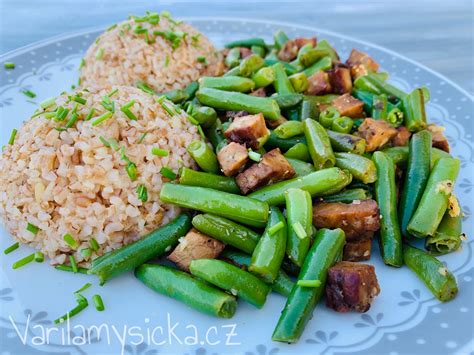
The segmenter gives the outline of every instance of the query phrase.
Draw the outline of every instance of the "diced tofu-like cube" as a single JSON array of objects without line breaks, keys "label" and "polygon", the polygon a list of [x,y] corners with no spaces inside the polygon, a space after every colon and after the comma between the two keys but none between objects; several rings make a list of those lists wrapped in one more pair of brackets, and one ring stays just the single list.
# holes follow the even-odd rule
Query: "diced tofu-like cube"
[{"label": "diced tofu-like cube", "polygon": [[293,40],[288,40],[284,45],[279,51],[278,54],[278,58],[283,61],[290,61],[294,60],[297,56],[299,48],[298,47],[297,43]]},{"label": "diced tofu-like cube", "polygon": [[257,89],[251,92],[249,95],[259,97],[266,97],[266,91],[265,87],[264,87]]},{"label": "diced tofu-like cube", "polygon": [[248,158],[248,152],[244,145],[232,142],[225,146],[218,152],[217,156],[221,169],[226,176],[232,176],[236,174],[244,167],[247,162]]},{"label": "diced tofu-like cube", "polygon": [[305,92],[309,95],[322,95],[330,93],[332,89],[329,78],[329,74],[323,71],[319,71],[308,77],[308,84],[309,82],[308,88]]},{"label": "diced tofu-like cube", "polygon": [[241,58],[245,58],[253,54],[251,50],[251,49],[244,47],[239,47],[239,51],[240,51]]},{"label": "diced tofu-like cube", "polygon": [[397,134],[397,130],[391,125],[387,122],[383,120],[377,120],[370,118],[366,118],[358,129],[358,135],[366,140],[366,152],[372,152],[384,146]]},{"label": "diced tofu-like cube", "polygon": [[444,134],[444,132],[445,128],[434,124],[430,124],[429,126],[428,124],[427,130],[431,132],[432,136],[432,146],[436,148],[438,148],[445,151],[449,153],[450,152],[450,148],[449,143],[447,139]]},{"label": "diced tofu-like cube", "polygon": [[168,257],[169,260],[177,264],[179,268],[185,271],[189,271],[189,266],[192,260],[201,259],[217,258],[223,250],[225,246],[222,242],[216,240],[200,232],[193,228],[185,235],[187,236],[181,238],[179,243],[174,250]]},{"label": "diced tofu-like cube", "polygon": [[397,133],[391,140],[392,147],[393,146],[404,146],[408,145],[409,140],[411,136],[411,132],[404,126],[401,126],[397,128]]},{"label": "diced tofu-like cube", "polygon": [[348,68],[342,66],[338,66],[328,72],[330,82],[332,87],[332,91],[337,94],[351,93],[352,89],[352,80],[350,72]]},{"label": "diced tofu-like cube", "polygon": [[318,202],[313,207],[313,224],[318,228],[329,228],[331,229],[340,228],[345,231],[347,241],[360,239],[368,233],[377,231],[380,227],[379,209],[376,200],[368,199],[349,204],[338,202]]},{"label": "diced tofu-like cube", "polygon": [[237,143],[243,144],[253,149],[260,149],[267,140],[270,134],[270,132],[266,126],[264,117],[262,113],[259,114],[236,117],[225,132],[225,136],[230,140]]},{"label": "diced tofu-like cube", "polygon": [[353,310],[359,312],[364,312],[368,311],[374,298],[380,293],[380,289],[375,272],[375,268],[372,265],[343,261],[336,264],[329,269],[325,292],[326,290],[326,305],[338,312],[347,312]]},{"label": "diced tofu-like cube", "polygon": [[364,110],[363,112],[364,103],[354,97],[348,93],[340,96],[332,101],[333,106],[338,110],[341,116],[345,116],[353,118],[357,118],[364,117]]},{"label": "diced tofu-like cube", "polygon": [[243,194],[247,194],[248,192],[253,191],[263,186],[273,183],[291,178],[295,175],[295,171],[283,155],[278,148],[276,148],[265,154],[260,162],[253,165],[241,173],[236,176],[236,181]]},{"label": "diced tofu-like cube", "polygon": [[369,260],[371,255],[372,240],[373,232],[370,232],[370,234],[362,239],[358,240],[349,241],[345,244],[343,254],[343,261],[351,261],[355,262],[360,261]]},{"label": "diced tofu-like cube", "polygon": [[375,61],[367,54],[359,51],[355,49],[353,49],[350,54],[349,58],[347,59],[346,64],[351,68],[351,74],[354,79],[360,76],[366,75],[370,72],[376,72],[379,68],[379,64]]},{"label": "diced tofu-like cube", "polygon": [[316,47],[317,43],[317,38],[315,37],[310,38],[298,37],[300,38],[295,38],[294,41],[296,45],[298,48],[299,49],[308,44],[310,44],[313,46],[311,47]]},{"label": "diced tofu-like cube", "polygon": [[250,114],[246,111],[225,111],[225,119],[223,120],[227,121],[232,120],[238,117],[241,117],[249,115]]}]

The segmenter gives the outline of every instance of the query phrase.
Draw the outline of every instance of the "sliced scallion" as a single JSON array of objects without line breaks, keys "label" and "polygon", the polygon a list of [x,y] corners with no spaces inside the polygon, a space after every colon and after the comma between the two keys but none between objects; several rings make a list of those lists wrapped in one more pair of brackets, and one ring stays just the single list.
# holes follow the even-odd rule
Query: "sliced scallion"
[{"label": "sliced scallion", "polygon": [[298,237],[298,238],[303,239],[307,238],[308,236],[306,232],[300,222],[296,222],[295,224],[294,222],[292,226],[294,231]]},{"label": "sliced scallion", "polygon": [[89,244],[92,250],[97,251],[99,250],[99,245],[96,239],[95,238],[91,238],[89,242]]},{"label": "sliced scallion", "polygon": [[16,130],[18,129],[13,129],[10,136],[8,143],[9,145],[13,145],[18,131]]},{"label": "sliced scallion", "polygon": [[146,202],[148,199],[147,187],[142,184],[141,184],[137,186],[137,193],[138,197],[142,202]]},{"label": "sliced scallion", "polygon": [[78,271],[78,266],[74,256],[72,255],[69,256],[70,265],[74,273],[77,273]]},{"label": "sliced scallion", "polygon": [[19,243],[17,242],[8,247],[4,250],[4,254],[6,255],[14,251],[19,248]]},{"label": "sliced scallion", "polygon": [[38,251],[34,253],[34,258],[35,262],[43,262],[44,260],[44,255],[43,253]]},{"label": "sliced scallion", "polygon": [[273,235],[274,234],[280,230],[284,227],[284,223],[281,221],[276,224],[272,226],[268,229],[268,233],[269,235]]},{"label": "sliced scallion", "polygon": [[10,70],[15,68],[15,63],[11,62],[5,62],[4,64],[4,68],[6,69],[10,69]]},{"label": "sliced scallion", "polygon": [[90,283],[86,283],[86,284],[76,291],[75,290],[74,294],[78,294],[84,291],[90,287],[91,286],[93,285]]},{"label": "sliced scallion", "polygon": [[81,97],[76,95],[76,96],[71,97],[72,100],[83,105],[85,105],[87,102],[87,100]]},{"label": "sliced scallion", "polygon": [[71,234],[65,234],[63,237],[63,239],[66,243],[68,245],[73,249],[77,249],[77,248],[79,245],[79,243],[73,238]]},{"label": "sliced scallion", "polygon": [[258,153],[251,150],[248,153],[249,158],[254,161],[257,162],[259,162],[261,159],[261,154]]},{"label": "sliced scallion", "polygon": [[39,104],[42,109],[46,109],[50,107],[55,104],[55,102],[56,98],[52,97],[54,98],[50,98],[43,101]]},{"label": "sliced scallion", "polygon": [[161,157],[165,157],[169,155],[169,152],[167,150],[155,147],[153,147],[151,151],[153,155],[155,155]]},{"label": "sliced scallion", "polygon": [[103,58],[104,53],[104,49],[103,48],[99,48],[96,53],[96,56],[95,56],[97,60],[102,60]]},{"label": "sliced scallion", "polygon": [[35,253],[33,253],[15,262],[12,266],[13,269],[17,269],[35,260]]},{"label": "sliced scallion", "polygon": [[87,258],[91,257],[92,253],[92,250],[89,248],[85,248],[80,250],[81,254],[86,258]]},{"label": "sliced scallion", "polygon": [[112,117],[113,113],[109,111],[99,116],[92,122],[92,126],[96,126],[100,124],[111,117]]},{"label": "sliced scallion", "polygon": [[[72,272],[74,272],[71,266],[65,265],[59,265],[55,266],[55,269],[63,271]],[[79,267],[77,270],[77,272],[82,274],[86,274],[88,273],[88,269],[87,268],[83,268]]]},{"label": "sliced scallion", "polygon": [[298,280],[297,283],[298,286],[303,287],[309,287],[313,288],[320,287],[321,285],[321,281],[319,280]]},{"label": "sliced scallion", "polygon": [[150,87],[144,82],[137,82],[136,86],[140,89],[146,93],[154,95],[155,94],[154,90]]},{"label": "sliced scallion", "polygon": [[20,91],[26,96],[30,98],[35,98],[36,96],[36,94],[30,90],[27,89]]},{"label": "sliced scallion", "polygon": [[178,175],[169,168],[167,167],[162,167],[160,170],[161,175],[169,179],[174,180],[177,176]]},{"label": "sliced scallion", "polygon": [[76,315],[86,308],[88,306],[88,302],[87,299],[79,294],[76,294],[77,304],[73,309],[69,311],[64,315],[55,320],[54,321],[55,324],[61,324],[75,315]]},{"label": "sliced scallion", "polygon": [[131,181],[135,181],[137,178],[137,169],[136,165],[132,162],[128,162],[127,166],[126,167],[126,171],[128,175],[131,180]]},{"label": "sliced scallion", "polygon": [[109,148],[110,147],[110,143],[102,136],[99,136],[100,141],[104,144],[104,146]]},{"label": "sliced scallion", "polygon": [[85,118],[85,121],[89,121],[92,117],[95,111],[95,108],[91,108],[89,112]]},{"label": "sliced scallion", "polygon": [[28,231],[35,235],[39,232],[39,228],[36,226],[30,223],[28,223],[27,226],[27,231]]},{"label": "sliced scallion", "polygon": [[92,298],[94,305],[97,311],[104,311],[105,309],[105,305],[104,307],[103,301],[100,295],[96,294],[92,297]]}]

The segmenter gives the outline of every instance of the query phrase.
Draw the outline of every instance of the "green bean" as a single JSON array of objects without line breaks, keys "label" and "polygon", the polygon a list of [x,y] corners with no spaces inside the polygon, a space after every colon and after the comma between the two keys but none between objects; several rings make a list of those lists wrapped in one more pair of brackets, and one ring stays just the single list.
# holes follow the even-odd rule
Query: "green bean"
[{"label": "green bean", "polygon": [[[322,126],[326,128],[331,128],[333,123],[335,119],[340,117],[340,115],[339,111],[335,108],[331,106],[330,106],[320,113],[319,117],[319,121]],[[339,132],[342,133],[348,133],[346,132]]]},{"label": "green bean", "polygon": [[286,109],[284,113],[283,111],[283,116],[286,117],[287,120],[294,121],[299,121],[300,119],[299,112],[299,108],[294,107],[296,108]]},{"label": "green bean", "polygon": [[285,109],[294,107],[295,106],[301,102],[303,98],[303,95],[295,93],[291,93],[293,94],[275,94],[270,97],[275,100],[278,104],[281,109]]},{"label": "green bean", "polygon": [[306,140],[304,136],[293,137],[288,139],[282,139],[277,136],[274,132],[272,130],[269,138],[265,144],[265,148],[268,150],[276,148],[278,148],[284,152],[288,150],[298,143],[305,143],[306,145]]},{"label": "green bean", "polygon": [[297,143],[287,151],[284,155],[286,158],[290,158],[300,160],[306,162],[307,162],[311,161],[311,157],[309,153],[308,147],[303,143]]},{"label": "green bean", "polygon": [[425,284],[428,288],[439,301],[444,302],[450,301],[456,296],[458,289],[455,277],[441,262],[434,257],[419,249],[405,245],[403,254],[405,263]]},{"label": "green bean", "polygon": [[[271,65],[278,61],[279,61],[278,55],[278,51],[276,48],[272,48],[266,55],[264,59],[265,59],[265,64],[267,65]],[[271,61],[272,63],[270,64],[266,61]]]},{"label": "green bean", "polygon": [[425,247],[431,255],[443,255],[455,251],[459,249],[462,241],[462,214],[460,210],[456,215],[452,216],[453,213],[449,208],[445,213],[434,235],[426,237]]},{"label": "green bean", "polygon": [[298,278],[298,280],[319,280],[322,284],[318,287],[303,287],[296,284],[293,288],[280,317],[272,336],[272,340],[290,343],[298,341],[307,323],[311,317],[314,309],[323,294],[327,277],[328,270],[338,259],[342,253],[345,240],[344,232],[340,229],[333,230],[323,229],[317,232],[315,240],[306,258]]},{"label": "green bean", "polygon": [[290,188],[285,193],[286,207],[286,211],[288,223],[288,236],[287,240],[286,253],[289,259],[296,265],[301,267],[308,252],[310,245],[312,233],[312,201],[309,192],[299,189]]},{"label": "green bean", "polygon": [[305,74],[300,72],[292,75],[289,78],[291,84],[294,89],[297,93],[301,93],[306,91],[309,85],[309,82]]},{"label": "green bean", "polygon": [[197,107],[193,107],[192,111],[191,116],[198,121],[200,126],[204,128],[209,128],[213,126],[217,119],[217,114],[215,110],[213,108],[205,106],[201,106]]},{"label": "green bean", "polygon": [[395,167],[392,160],[382,152],[378,151],[373,153],[373,158],[377,172],[377,179],[375,182],[375,188],[376,198],[380,212],[380,228],[381,250],[384,262],[388,265],[397,267],[401,267],[403,263],[402,248],[402,239],[398,219],[395,174]]},{"label": "green bean", "polygon": [[210,142],[213,146],[216,152],[218,152],[217,147],[221,142],[226,142],[226,139],[223,133],[224,131],[222,127],[222,123],[220,119],[216,119],[215,123],[208,129],[206,131],[206,136]]},{"label": "green bean", "polygon": [[275,91],[279,94],[286,94],[295,93],[295,91],[288,77],[282,64],[281,63],[277,63],[272,66],[274,70],[275,76],[275,80],[273,83],[274,88],[275,86]]},{"label": "green bean", "polygon": [[306,119],[304,122],[304,131],[306,139],[308,143],[308,148],[316,170],[324,169],[326,168],[333,167],[335,163],[335,158],[328,135],[323,127],[319,123],[314,120],[310,119]]},{"label": "green bean", "polygon": [[239,67],[241,76],[249,77],[259,70],[261,68],[264,66],[264,62],[263,58],[255,54],[253,54],[241,60]]},{"label": "green bean", "polygon": [[404,121],[404,115],[402,111],[399,108],[395,107],[390,111],[389,111],[385,120],[389,123],[396,127],[398,127],[402,125]]},{"label": "green bean", "polygon": [[240,76],[240,70],[239,65],[240,61],[236,64],[238,65],[234,67],[223,74],[223,77],[232,76]]},{"label": "green bean", "polygon": [[243,47],[249,48],[253,46],[259,46],[266,47],[265,41],[261,38],[252,38],[240,40],[233,41],[226,44],[225,46],[226,48]]},{"label": "green bean", "polygon": [[201,88],[205,87],[228,91],[247,92],[251,91],[255,88],[255,83],[250,79],[237,76],[228,76],[224,77],[200,77],[199,82]]},{"label": "green bean", "polygon": [[278,57],[276,60],[270,59],[265,59],[264,61],[265,65],[274,67],[273,66],[276,64],[280,64],[283,65],[284,68],[287,75],[292,75],[298,72],[297,68],[296,68],[289,63],[282,61],[278,60]]},{"label": "green bean", "polygon": [[460,166],[460,160],[452,158],[441,158],[435,164],[432,170],[420,201],[408,225],[407,230],[409,234],[419,237],[433,236],[436,231],[445,213],[448,206],[448,200],[451,195],[453,186],[458,174]]},{"label": "green bean", "polygon": [[216,155],[210,147],[205,142],[201,141],[193,141],[187,146],[187,151],[196,162],[203,171],[216,174],[220,171],[219,166]]},{"label": "green bean", "polygon": [[235,313],[237,306],[236,298],[211,286],[205,282],[195,278],[184,272],[169,267],[156,264],[143,264],[136,269],[135,276],[147,286],[156,292],[175,299],[201,312],[215,316],[225,318],[231,318]]},{"label": "green bean", "polygon": [[211,214],[201,214],[195,216],[192,221],[194,227],[201,232],[226,244],[230,245],[247,253],[251,254],[254,250],[260,238],[260,235],[249,229],[227,219]]},{"label": "green bean", "polygon": [[325,57],[330,55],[330,53],[325,49],[320,49],[314,48],[313,49],[311,45],[304,50],[302,49],[306,47],[306,46],[301,48],[299,52],[298,53],[298,60],[301,64],[305,68],[309,67],[315,63],[319,60]]},{"label": "green bean", "polygon": [[399,209],[401,233],[408,238],[407,226],[417,207],[420,201],[430,174],[431,150],[431,134],[427,131],[421,131],[412,136],[409,146],[409,153],[403,188],[400,195]]},{"label": "green bean", "polygon": [[339,133],[344,133],[348,134],[352,129],[353,125],[353,121],[351,118],[347,117],[338,117],[333,120],[331,127],[332,130]]},{"label": "green bean", "polygon": [[408,95],[402,100],[404,117],[405,119],[405,126],[411,131],[419,131],[425,129],[427,125],[426,119],[425,104],[422,89],[415,89]]},{"label": "green bean", "polygon": [[266,202],[271,205],[280,205],[285,203],[285,191],[290,188],[299,188],[309,192],[312,197],[330,195],[340,191],[351,182],[352,175],[338,168],[329,168],[314,172],[304,176],[280,182],[274,184],[260,189],[248,195],[250,197],[257,200]]},{"label": "green bean", "polygon": [[285,258],[282,263],[282,270],[291,275],[294,277],[298,277],[299,274],[301,270],[301,268],[296,265],[289,260],[290,259]]},{"label": "green bean", "polygon": [[362,138],[353,135],[335,132],[327,129],[327,134],[329,138],[331,145],[334,151],[339,152],[346,152],[358,154],[363,154],[365,151],[366,141]]},{"label": "green bean", "polygon": [[241,54],[239,48],[232,48],[228,53],[225,59],[225,63],[227,67],[232,68],[239,66]]},{"label": "green bean", "polygon": [[316,95],[318,96],[311,95],[304,96],[306,97],[304,98],[308,98],[314,101],[319,104],[333,104],[331,103],[341,95],[333,94],[327,94],[325,95]]},{"label": "green bean", "polygon": [[[381,90],[379,89],[367,75],[363,75],[365,76],[360,76],[356,79],[354,80],[353,85],[357,90],[356,92],[360,91],[369,92],[373,94],[378,95],[382,94]],[[373,102],[371,102],[371,108],[373,104]]]},{"label": "green bean", "polygon": [[[255,249],[252,255],[251,263],[248,268],[249,271],[254,274],[266,283],[273,283],[276,279],[279,273],[281,264],[285,254],[287,239],[286,221],[283,215],[277,207],[272,206],[270,210],[270,216],[266,228]],[[269,229],[279,223],[284,226],[272,235]]]},{"label": "green bean", "polygon": [[299,116],[301,121],[302,121],[309,118],[313,119],[317,119],[318,118],[320,114],[317,101],[316,101],[314,96],[305,96],[302,101],[301,103]]},{"label": "green bean", "polygon": [[[280,269],[277,277],[271,286],[272,290],[286,297],[290,294],[291,290],[294,285],[294,283],[288,275],[284,271]],[[244,254],[240,252],[226,249],[221,253],[220,257],[224,258],[241,267],[249,267],[251,260],[251,256]]]},{"label": "green bean", "polygon": [[[402,166],[406,165],[408,158],[409,146],[405,146],[403,147],[392,147],[384,149],[383,152],[389,156],[393,160],[395,164]],[[452,157],[450,154],[444,151],[437,148],[431,148],[431,168],[438,160],[442,158],[448,158]]]},{"label": "green bean", "polygon": [[324,202],[334,202],[351,203],[354,201],[359,201],[368,199],[373,198],[371,194],[367,192],[367,190],[360,188],[356,188],[354,189],[348,189],[340,192],[323,198]]},{"label": "green bean", "polygon": [[387,97],[385,94],[380,94],[382,95],[374,96],[373,100],[372,113],[372,118],[386,120],[388,112],[387,111],[388,102]]},{"label": "green bean", "polygon": [[284,48],[283,47],[289,39],[285,32],[284,32],[281,30],[277,30],[273,35],[275,46],[278,49]]},{"label": "green bean", "polygon": [[94,274],[98,276],[101,284],[111,278],[131,270],[144,263],[169,251],[172,247],[178,243],[178,239],[186,234],[190,228],[191,224],[190,218],[183,213],[171,222],[159,228],[138,240],[132,243],[110,252],[94,260],[87,274]]},{"label": "green bean", "polygon": [[237,194],[241,192],[237,185],[234,178],[203,172],[197,171],[186,167],[182,167],[180,171],[179,182],[180,184],[190,186],[195,186],[211,188],[222,191]]},{"label": "green bean", "polygon": [[260,69],[256,72],[256,73],[252,75],[252,79],[255,84],[255,88],[259,88],[266,87],[273,83],[275,79],[275,75],[273,67],[264,67]]},{"label": "green bean", "polygon": [[197,259],[190,262],[190,273],[206,281],[239,297],[258,308],[262,308],[271,289],[269,286],[250,273],[223,261],[214,259]]},{"label": "green bean", "polygon": [[298,136],[304,133],[303,122],[297,121],[288,121],[283,123],[276,128],[275,128],[274,132],[279,138],[286,139]]},{"label": "green bean", "polygon": [[[373,107],[373,102],[377,95],[371,92],[370,92],[355,88],[352,92],[351,95],[358,99],[364,103],[364,109],[368,114],[372,113]],[[398,107],[388,101],[387,102],[387,111],[390,112],[396,108]]]},{"label": "green bean", "polygon": [[332,68],[332,61],[331,57],[327,56],[320,59],[316,62],[307,68],[302,71],[307,77],[309,77],[319,71],[324,71],[328,70]]},{"label": "green bean", "polygon": [[320,42],[319,40],[316,46],[316,49],[326,51],[333,62],[337,62],[339,59],[338,55],[334,48],[331,46],[327,40],[321,40]]},{"label": "green bean", "polygon": [[361,181],[365,184],[367,184],[375,182],[377,178],[376,169],[374,162],[372,160],[360,155],[351,153],[335,153],[336,161],[336,166],[342,169],[348,170],[353,176],[355,178]]},{"label": "green bean", "polygon": [[287,159],[288,161],[292,167],[295,171],[296,175],[294,176],[299,177],[305,176],[311,173],[316,171],[313,165],[304,161],[296,159],[288,158]]},{"label": "green bean", "polygon": [[264,46],[256,45],[252,45],[251,48],[252,53],[258,55],[263,58],[264,57],[265,57],[266,50]]},{"label": "green bean", "polygon": [[189,95],[182,89],[174,89],[176,90],[171,90],[163,94],[166,98],[176,104],[180,103],[187,100],[189,97]]},{"label": "green bean", "polygon": [[211,213],[248,225],[256,227],[264,227],[268,219],[269,208],[267,203],[247,197],[232,194],[212,189],[199,187],[172,184],[167,183],[163,185],[160,195],[162,202],[175,204],[182,207],[194,209],[199,211]]},{"label": "green bean", "polygon": [[184,88],[183,91],[187,94],[188,98],[185,100],[190,100],[194,99],[195,95],[195,94],[199,88],[199,85],[197,81],[193,81]]},{"label": "green bean", "polygon": [[254,114],[263,113],[266,118],[272,120],[278,120],[281,115],[279,106],[274,100],[264,97],[257,97],[236,92],[230,92],[208,88],[201,88],[196,94],[199,101],[205,105],[224,110],[238,111],[242,110]]}]

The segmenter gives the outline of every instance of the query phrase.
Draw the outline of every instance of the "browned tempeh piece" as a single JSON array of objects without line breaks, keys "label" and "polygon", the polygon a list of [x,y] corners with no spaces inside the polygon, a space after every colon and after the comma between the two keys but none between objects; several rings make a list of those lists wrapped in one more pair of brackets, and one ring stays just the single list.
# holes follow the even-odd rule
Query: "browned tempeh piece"
[{"label": "browned tempeh piece", "polygon": [[329,79],[329,74],[323,71],[319,71],[308,77],[308,81],[309,85],[307,91],[306,89],[306,94],[311,95],[323,95],[331,92],[332,88]]},{"label": "browned tempeh piece", "polygon": [[247,194],[248,192],[253,191],[260,187],[273,183],[291,178],[295,175],[295,171],[280,151],[278,147],[265,154],[260,162],[253,165],[241,173],[236,176],[236,181],[243,194]]},{"label": "browned tempeh piece", "polygon": [[239,51],[240,51],[241,58],[245,58],[253,54],[251,50],[251,49],[244,47],[239,47]]},{"label": "browned tempeh piece", "polygon": [[253,149],[259,149],[263,145],[270,135],[270,132],[266,126],[264,117],[262,113],[259,114],[236,117],[224,133],[226,138],[237,143],[243,144]]},{"label": "browned tempeh piece", "polygon": [[247,162],[248,158],[248,152],[246,148],[242,145],[234,142],[231,142],[225,146],[218,152],[217,156],[222,172],[227,176],[232,176],[238,173],[244,167]]},{"label": "browned tempeh piece", "polygon": [[359,312],[364,312],[368,311],[374,298],[380,293],[380,289],[375,272],[375,268],[372,265],[343,261],[336,264],[329,269],[327,281],[325,290],[326,294],[326,303],[327,307],[331,308],[338,312],[347,312],[351,310]]},{"label": "browned tempeh piece", "polygon": [[401,126],[397,128],[397,133],[390,141],[392,146],[404,146],[408,145],[409,140],[411,136],[411,132],[404,126]]},{"label": "browned tempeh piece", "polygon": [[447,139],[444,134],[444,132],[445,128],[441,126],[438,126],[434,124],[430,124],[429,126],[428,124],[427,130],[431,132],[432,136],[432,146],[436,148],[438,148],[444,151],[449,153],[450,152],[450,148],[449,143]]},{"label": "browned tempeh piece", "polygon": [[352,89],[352,80],[351,75],[349,69],[341,65],[334,67],[334,69],[327,71],[332,88],[332,91],[337,94],[351,93]]},{"label": "browned tempeh piece", "polygon": [[315,37],[307,38],[301,37],[297,37],[299,38],[295,38],[294,41],[296,45],[298,48],[299,49],[308,44],[310,44],[313,46],[311,47],[316,47],[317,43],[317,38]]},{"label": "browned tempeh piece", "polygon": [[259,97],[266,97],[266,91],[265,87],[261,87],[263,88],[260,88],[251,92],[249,95]]},{"label": "browned tempeh piece", "polygon": [[379,213],[377,202],[371,199],[366,200],[358,201],[349,204],[338,202],[318,202],[313,207],[313,224],[319,228],[329,228],[331,229],[340,228],[345,231],[347,241],[363,238],[362,237],[368,233],[377,231],[380,228]]},{"label": "browned tempeh piece", "polygon": [[298,46],[294,40],[288,40],[284,45],[279,51],[278,54],[278,58],[283,61],[290,61],[294,60],[297,56],[298,52]]},{"label": "browned tempeh piece", "polygon": [[352,77],[355,79],[360,76],[366,75],[370,72],[377,72],[379,68],[379,64],[375,61],[367,54],[359,51],[355,49],[353,49],[350,54],[349,58],[347,59],[346,63],[350,68]]},{"label": "browned tempeh piece", "polygon": [[370,259],[371,253],[372,240],[373,232],[370,232],[369,235],[364,236],[362,239],[356,240],[347,241],[344,247],[343,258],[344,261],[355,261],[353,262],[368,260]]},{"label": "browned tempeh piece", "polygon": [[397,130],[391,125],[387,122],[383,120],[377,120],[370,118],[366,118],[359,128],[357,134],[366,140],[366,152],[371,152],[377,150],[385,145],[397,134]]},{"label": "browned tempeh piece", "polygon": [[345,116],[353,118],[357,118],[364,117],[364,110],[363,112],[364,103],[354,97],[348,93],[347,93],[338,97],[332,101],[333,106],[338,110],[341,116]]}]

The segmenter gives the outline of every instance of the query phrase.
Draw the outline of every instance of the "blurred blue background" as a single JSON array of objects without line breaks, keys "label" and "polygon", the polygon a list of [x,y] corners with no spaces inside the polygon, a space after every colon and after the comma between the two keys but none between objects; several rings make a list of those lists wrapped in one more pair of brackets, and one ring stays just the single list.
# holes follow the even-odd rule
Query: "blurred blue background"
[{"label": "blurred blue background", "polygon": [[262,18],[277,21],[286,21],[313,26],[337,32],[389,48],[419,62],[444,75],[472,94],[474,90],[473,35],[473,0],[424,1],[416,0],[366,0],[357,2],[352,0],[327,0],[287,1],[211,0],[204,1],[174,0],[147,1],[139,0],[0,0],[0,54],[48,37],[89,27],[104,26],[121,20],[130,14],[140,14],[149,9],[153,11],[167,9],[176,17],[193,16],[214,16]]}]

